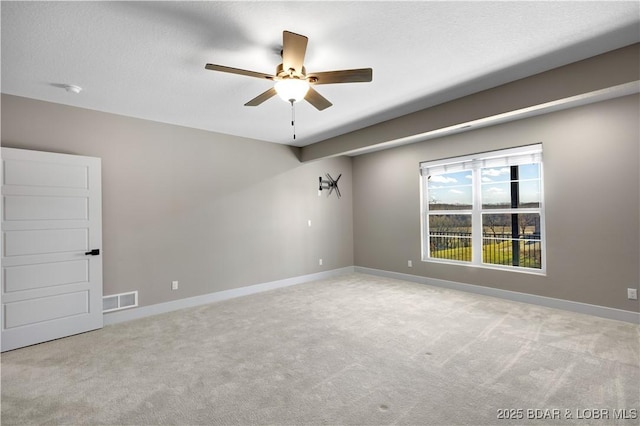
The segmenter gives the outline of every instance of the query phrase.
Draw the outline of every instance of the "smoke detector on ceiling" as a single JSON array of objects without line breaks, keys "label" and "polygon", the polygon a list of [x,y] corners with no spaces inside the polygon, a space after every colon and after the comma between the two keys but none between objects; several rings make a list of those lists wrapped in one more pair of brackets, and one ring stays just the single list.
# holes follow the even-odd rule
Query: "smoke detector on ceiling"
[{"label": "smoke detector on ceiling", "polygon": [[83,90],[81,87],[74,85],[64,85],[64,89],[68,92],[78,94]]}]

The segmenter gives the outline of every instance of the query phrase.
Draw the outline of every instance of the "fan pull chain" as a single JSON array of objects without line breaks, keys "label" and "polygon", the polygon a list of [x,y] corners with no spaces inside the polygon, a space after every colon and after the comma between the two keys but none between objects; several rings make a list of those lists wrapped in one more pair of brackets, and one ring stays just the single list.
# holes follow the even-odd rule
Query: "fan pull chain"
[{"label": "fan pull chain", "polygon": [[293,128],[293,140],[297,139],[296,138],[295,125],[295,114],[294,99],[290,100],[291,105],[292,117],[291,124]]}]

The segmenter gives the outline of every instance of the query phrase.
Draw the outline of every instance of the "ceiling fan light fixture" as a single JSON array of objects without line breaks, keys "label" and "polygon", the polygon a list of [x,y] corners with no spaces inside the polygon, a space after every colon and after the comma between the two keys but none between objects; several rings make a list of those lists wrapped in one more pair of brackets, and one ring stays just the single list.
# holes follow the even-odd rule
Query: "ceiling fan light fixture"
[{"label": "ceiling fan light fixture", "polygon": [[298,102],[305,98],[304,97],[309,89],[309,83],[305,80],[297,78],[285,78],[276,82],[276,83],[274,88],[280,98],[287,102]]},{"label": "ceiling fan light fixture", "polygon": [[321,112],[333,104],[309,85],[318,85],[344,83],[372,82],[372,69],[368,68],[315,72],[308,76],[303,63],[307,45],[308,37],[283,30],[282,63],[277,66],[274,75],[209,63],[205,64],[205,69],[252,77],[275,82],[274,86],[245,103],[245,106],[254,107],[277,95],[291,105],[304,99],[316,109]]}]

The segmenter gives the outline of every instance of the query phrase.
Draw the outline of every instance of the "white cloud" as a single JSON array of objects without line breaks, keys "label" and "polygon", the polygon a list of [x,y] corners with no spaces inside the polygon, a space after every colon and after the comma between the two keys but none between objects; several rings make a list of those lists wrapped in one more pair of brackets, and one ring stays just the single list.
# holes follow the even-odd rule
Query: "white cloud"
[{"label": "white cloud", "polygon": [[483,177],[482,178],[482,182],[492,182],[494,181],[490,178],[485,176]]},{"label": "white cloud", "polygon": [[501,175],[508,174],[510,173],[510,168],[506,167],[498,169],[494,168],[490,169],[485,169],[482,171],[482,175],[485,176],[497,177]]},{"label": "white cloud", "polygon": [[464,176],[466,177],[464,178],[468,179],[472,179],[472,174],[469,174]]},{"label": "white cloud", "polygon": [[450,193],[459,194],[464,194],[464,192],[459,190],[453,189],[449,190]]},{"label": "white cloud", "polygon": [[455,178],[443,176],[444,175],[434,175],[430,177],[431,182],[446,183],[456,183],[457,181]]},{"label": "white cloud", "polygon": [[487,192],[496,194],[499,193],[504,193],[504,190],[502,188],[496,187],[492,187],[487,189]]}]

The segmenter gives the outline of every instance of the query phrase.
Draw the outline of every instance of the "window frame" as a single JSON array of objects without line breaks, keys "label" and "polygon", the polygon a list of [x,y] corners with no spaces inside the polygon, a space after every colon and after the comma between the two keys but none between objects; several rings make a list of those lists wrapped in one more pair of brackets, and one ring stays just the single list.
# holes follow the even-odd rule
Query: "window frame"
[{"label": "window frame", "polygon": [[[428,263],[445,264],[487,269],[502,270],[539,275],[546,275],[546,242],[544,204],[544,164],[542,154],[542,143],[529,145],[437,160],[420,162],[421,246],[421,260]],[[540,223],[540,268],[487,263],[483,263],[483,214],[524,214],[539,213]],[[490,163],[503,160],[506,162],[515,161],[514,165],[530,164],[535,163],[539,164],[539,186],[540,194],[539,207],[483,208],[482,203],[482,180],[481,172],[483,168],[491,168]],[[429,217],[438,214],[446,215],[465,214],[471,215],[471,261],[460,260],[431,257],[430,248]],[[440,174],[451,173],[457,170],[466,170],[472,174],[472,209],[448,210],[429,210],[428,170],[435,170]],[[529,155],[536,160],[528,162],[520,159]],[[447,168],[454,169],[447,172]]]}]

